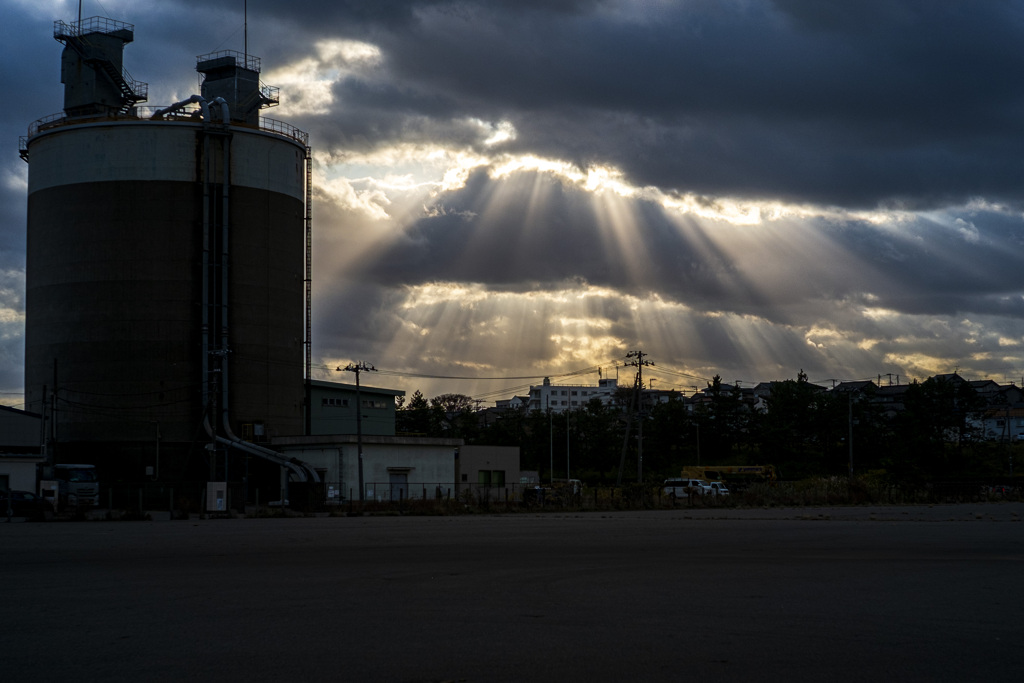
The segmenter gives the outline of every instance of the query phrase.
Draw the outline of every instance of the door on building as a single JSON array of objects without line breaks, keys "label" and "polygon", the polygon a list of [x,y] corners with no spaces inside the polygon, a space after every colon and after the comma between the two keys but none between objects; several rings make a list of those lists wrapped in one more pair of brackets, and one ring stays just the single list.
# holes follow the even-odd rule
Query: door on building
[{"label": "door on building", "polygon": [[390,500],[395,501],[404,500],[408,499],[408,472],[389,472],[390,492]]}]

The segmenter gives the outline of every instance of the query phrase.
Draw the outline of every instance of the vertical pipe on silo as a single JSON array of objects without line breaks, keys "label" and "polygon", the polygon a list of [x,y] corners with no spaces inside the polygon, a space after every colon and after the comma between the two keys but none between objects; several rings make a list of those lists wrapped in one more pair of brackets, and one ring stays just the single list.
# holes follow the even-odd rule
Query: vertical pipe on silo
[{"label": "vertical pipe on silo", "polygon": [[206,417],[209,398],[209,337],[210,331],[209,327],[210,305],[209,299],[210,251],[209,243],[210,233],[210,177],[211,169],[209,137],[203,127],[197,134],[202,156],[203,216],[202,257],[202,317],[201,322],[202,342],[201,346],[202,398],[204,419]]},{"label": "vertical pipe on silo", "polygon": [[229,377],[228,373],[229,327],[229,214],[230,188],[230,118],[227,104],[223,99],[218,97],[213,102],[220,104],[223,119],[224,133],[221,139],[222,151],[222,176],[221,221],[222,240],[221,253],[221,348],[221,401],[222,425],[227,434],[233,434],[229,420]]}]

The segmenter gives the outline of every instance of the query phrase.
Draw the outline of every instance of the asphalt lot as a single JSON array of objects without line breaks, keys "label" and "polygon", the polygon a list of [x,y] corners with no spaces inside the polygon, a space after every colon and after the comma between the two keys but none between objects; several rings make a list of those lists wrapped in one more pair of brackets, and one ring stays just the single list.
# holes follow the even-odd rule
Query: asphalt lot
[{"label": "asphalt lot", "polygon": [[708,680],[799,681],[927,681],[1018,680],[1024,670],[1024,503],[947,506],[715,510],[441,517],[377,517],[0,524],[0,584],[3,588],[0,672],[6,680],[159,681],[201,680],[504,681]]}]

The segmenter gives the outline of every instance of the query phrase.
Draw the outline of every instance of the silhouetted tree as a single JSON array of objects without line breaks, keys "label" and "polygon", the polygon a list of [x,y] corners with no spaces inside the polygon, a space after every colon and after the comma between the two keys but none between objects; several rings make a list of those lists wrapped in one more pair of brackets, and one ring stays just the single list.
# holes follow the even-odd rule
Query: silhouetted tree
[{"label": "silhouetted tree", "polygon": [[396,415],[396,432],[400,434],[414,434],[428,436],[434,436],[436,431],[433,416],[429,403],[420,391],[416,390],[407,405],[397,406]]},{"label": "silhouetted tree", "polygon": [[449,438],[461,438],[469,440],[475,436],[479,430],[478,423],[475,414],[473,399],[467,395],[454,393],[447,393],[431,398],[431,411],[435,419],[435,423],[439,428],[439,432],[433,435]]},{"label": "silhouetted tree", "polygon": [[892,446],[885,461],[886,468],[897,474],[909,477],[949,477],[963,471],[967,465],[962,446],[971,442],[973,437],[967,418],[982,408],[982,402],[969,383],[940,377],[933,377],[921,383],[913,382],[904,395],[904,410],[896,414],[892,421]]},{"label": "silhouetted tree", "polygon": [[700,430],[702,464],[728,464],[740,457],[734,450],[735,446],[747,437],[750,414],[750,409],[742,404],[739,387],[723,385],[721,377],[717,375],[708,384],[707,400],[699,402],[694,411],[694,416]]}]

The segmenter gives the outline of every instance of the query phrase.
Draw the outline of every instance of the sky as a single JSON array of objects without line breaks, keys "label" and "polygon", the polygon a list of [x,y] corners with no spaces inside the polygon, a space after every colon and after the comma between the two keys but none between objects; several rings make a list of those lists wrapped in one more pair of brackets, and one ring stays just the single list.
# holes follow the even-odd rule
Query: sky
[{"label": "sky", "polygon": [[[715,376],[741,385],[795,378],[800,370],[825,387],[842,380],[908,381],[957,370],[965,378],[1024,383],[1024,90],[1024,0],[522,0],[459,1],[249,0],[246,19],[243,0],[83,1],[83,17],[104,16],[135,24],[135,41],[125,49],[125,68],[149,86],[149,105],[171,104],[199,91],[195,56],[223,49],[248,50],[262,59],[261,80],[280,88],[281,106],[262,112],[308,132],[314,156],[313,377],[352,383],[337,367],[365,361],[379,370],[363,383],[425,394],[464,393],[490,405],[550,376],[555,383],[597,384],[598,374],[630,382],[634,368],[623,366],[627,352],[641,350],[654,365],[643,370],[650,387],[691,392]],[[18,406],[23,399],[26,165],[16,145],[31,121],[61,111],[60,44],[52,38],[54,19],[75,20],[79,3],[53,0],[6,0],[0,9],[0,31],[7,96],[0,118],[0,339],[0,403]]]}]

